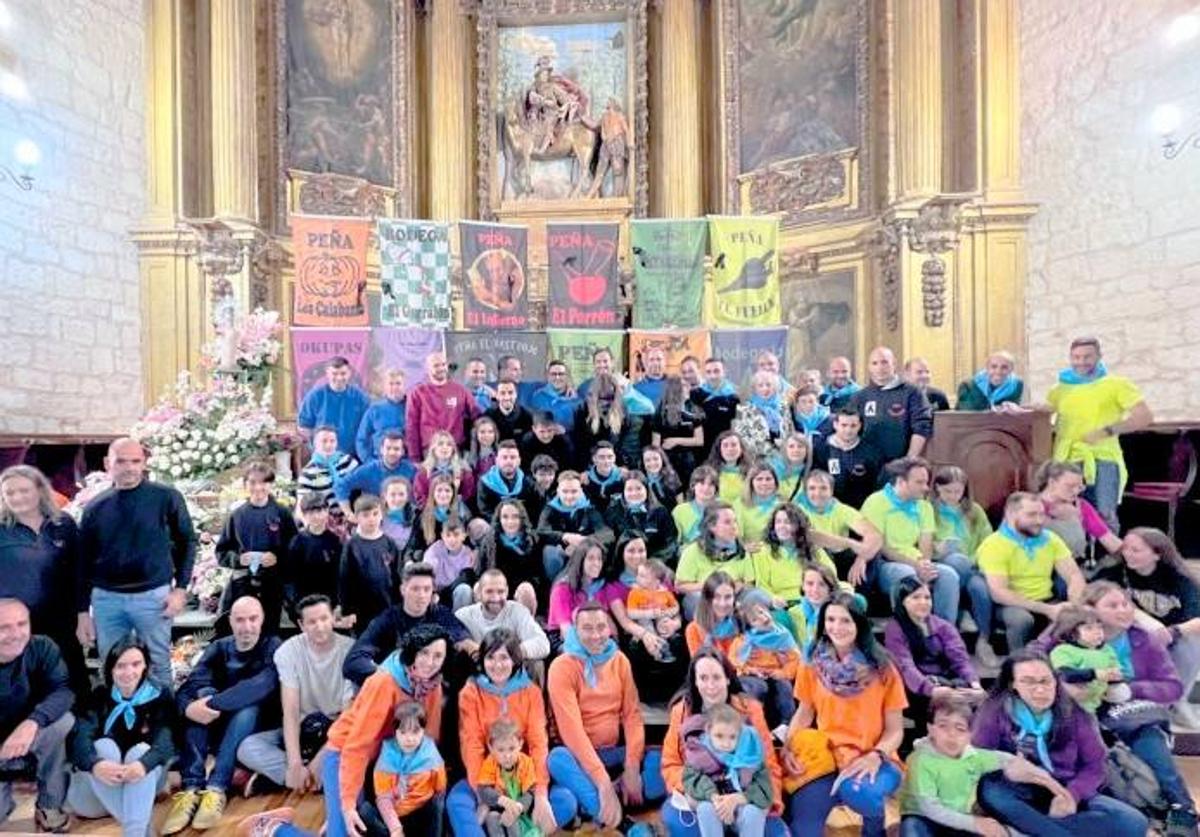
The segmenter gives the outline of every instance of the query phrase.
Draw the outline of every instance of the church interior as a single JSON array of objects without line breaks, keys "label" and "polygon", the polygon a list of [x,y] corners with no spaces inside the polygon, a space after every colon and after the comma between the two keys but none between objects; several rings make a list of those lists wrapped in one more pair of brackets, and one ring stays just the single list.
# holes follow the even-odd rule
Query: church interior
[{"label": "church interior", "polygon": [[[441,357],[442,372],[493,403],[515,357],[517,398],[536,424],[555,363],[570,375],[566,436],[586,422],[595,357],[606,352],[623,388],[719,363],[746,405],[757,404],[760,359],[769,354],[788,415],[810,387],[832,427],[842,413],[825,405],[835,361],[845,360],[859,385],[871,386],[880,346],[927,411],[923,443],[896,456],[925,456],[928,475],[956,465],[992,528],[1006,528],[1015,493],[1043,491],[1037,471],[1050,460],[1074,462],[1090,490],[1112,465],[1111,509],[1087,506],[1114,544],[1089,531],[1087,564],[1120,564],[1130,530],[1166,532],[1180,568],[1200,564],[1200,344],[1200,5],[1186,0],[0,0],[0,358],[0,470],[32,466],[76,521],[112,484],[114,442],[135,438],[149,457],[147,477],[181,492],[200,540],[183,610],[174,615],[172,661],[184,665],[230,623],[230,577],[213,547],[246,491],[248,462],[267,462],[278,498],[298,516],[315,434],[337,416],[312,417],[314,395],[342,367],[369,401],[385,401],[398,374],[409,392],[407,458],[417,470],[411,395]],[[264,794],[230,792],[209,834],[316,834],[327,825],[323,795],[276,786]],[[1130,386],[1112,420],[1070,443],[1063,389],[1108,374]],[[15,789],[17,806],[6,819],[0,790],[0,833],[47,831],[36,780],[4,771],[9,744],[0,741],[0,789]],[[1200,794],[1200,727],[1166,721],[1160,723],[1186,790]],[[581,815],[570,831],[682,833],[650,807],[615,828]],[[616,442],[622,478],[640,470],[664,394],[640,389],[653,403],[630,464]],[[1197,835],[1194,807],[1148,820],[1146,834]],[[825,834],[874,834],[848,802],[833,808]],[[987,373],[998,356],[1024,388],[1005,410]],[[0,495],[0,610],[12,597],[3,528],[19,525]],[[70,833],[129,834],[114,817],[70,816]],[[670,735],[667,701],[643,709],[651,748]],[[144,833],[161,834],[174,801],[164,788]],[[820,446],[804,420],[784,418],[802,439],[808,471]],[[468,461],[481,444],[467,422],[450,431]],[[901,796],[886,802],[888,834],[952,833],[901,830]],[[784,456],[777,415],[762,407],[772,457]],[[1075,350],[1091,346],[1101,362],[1080,379]],[[248,817],[288,806],[287,829]],[[869,606],[883,648],[887,596]],[[299,618],[284,613],[281,638],[299,633]],[[382,426],[357,459],[378,457]],[[982,390],[983,407],[964,408],[964,394]],[[102,682],[101,656],[91,652],[91,678]]]}]

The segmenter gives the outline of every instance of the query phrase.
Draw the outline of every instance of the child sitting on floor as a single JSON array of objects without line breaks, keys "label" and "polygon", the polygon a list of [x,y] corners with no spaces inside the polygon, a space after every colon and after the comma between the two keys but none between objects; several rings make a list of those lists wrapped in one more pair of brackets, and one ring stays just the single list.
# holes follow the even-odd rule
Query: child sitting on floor
[{"label": "child sitting on floor", "polygon": [[[433,740],[425,734],[426,715],[423,706],[415,701],[400,705],[395,711],[396,730],[393,739],[384,742],[375,766],[373,777],[377,808],[391,835],[404,835],[403,821],[420,812],[438,794],[446,792],[447,778],[443,760]],[[429,822],[431,830],[435,823]]]},{"label": "child sitting on floor", "polygon": [[661,560],[651,559],[641,563],[636,572],[636,583],[627,596],[626,605],[628,617],[650,632],[668,641],[662,644],[658,659],[663,662],[673,662],[675,658],[669,647],[669,642],[679,630],[665,636],[657,629],[661,620],[676,618],[679,613],[679,602],[667,587],[671,572]]},{"label": "child sitting on floor", "polygon": [[[701,837],[720,837],[728,832],[744,837],[761,837],[764,833],[767,812],[772,805],[773,791],[770,776],[765,764],[762,742],[754,728],[746,724],[741,714],[729,704],[719,704],[684,725],[685,763],[682,781],[685,794],[698,802],[696,815]],[[738,793],[743,800],[723,816],[714,803],[714,798]],[[698,736],[696,724],[702,719],[704,732]]]},{"label": "child sitting on floor", "polygon": [[531,837],[540,833],[528,815],[533,805],[533,790],[535,782],[535,768],[532,758],[522,750],[523,744],[518,725],[502,717],[490,726],[488,736],[488,754],[481,766],[476,792],[480,804],[479,816],[488,837]]},{"label": "child sitting on floor", "polygon": [[440,538],[424,552],[422,560],[434,568],[436,590],[440,602],[456,611],[472,604],[473,586],[479,574],[474,550],[465,544],[466,530],[464,522],[455,513],[451,514],[442,525]]}]

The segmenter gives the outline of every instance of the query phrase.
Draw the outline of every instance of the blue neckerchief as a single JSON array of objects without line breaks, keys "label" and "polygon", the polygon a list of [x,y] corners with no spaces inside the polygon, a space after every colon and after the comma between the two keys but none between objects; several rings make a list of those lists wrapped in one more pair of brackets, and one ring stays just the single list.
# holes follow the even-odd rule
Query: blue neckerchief
[{"label": "blue neckerchief", "polygon": [[891,505],[892,509],[900,513],[919,526],[920,522],[920,511],[918,505],[918,501],[914,499],[906,500],[901,500],[898,495],[893,484],[890,483],[884,487],[883,492]]},{"label": "blue neckerchief", "polygon": [[811,649],[815,637],[817,620],[821,605],[815,605],[806,598],[801,599],[800,607],[805,619],[805,632],[808,637],[805,649],[805,656],[807,657]]},{"label": "blue neckerchief", "polygon": [[430,478],[439,475],[443,475],[453,477],[454,475],[452,462],[435,462],[430,472]]},{"label": "blue neckerchief", "polygon": [[339,451],[335,451],[333,454],[325,455],[317,452],[313,452],[310,458],[310,464],[314,464],[331,471],[335,469],[343,454]]},{"label": "blue neckerchief", "polygon": [[511,535],[499,530],[499,540],[502,545],[512,551],[523,555],[527,550],[528,542],[524,532],[516,535]]},{"label": "blue neckerchief", "polygon": [[660,472],[656,473],[646,472],[645,477],[649,487],[662,487],[662,473]]},{"label": "blue neckerchief", "polygon": [[772,625],[766,628],[751,628],[743,633],[743,643],[739,650],[738,656],[741,663],[745,663],[754,651],[764,651],[774,653],[785,653],[797,648],[795,641],[790,632],[784,629],[773,621]]},{"label": "blue neckerchief", "polygon": [[756,730],[748,724],[742,727],[734,752],[717,751],[706,733],[701,737],[701,744],[726,768],[726,774],[737,792],[743,791],[739,774],[741,770],[758,771],[764,764],[764,755],[761,740]]},{"label": "blue neckerchief", "polygon": [[782,454],[776,454],[770,458],[769,464],[779,483],[781,483],[790,478],[798,478],[803,476],[807,469],[806,463],[789,463]]},{"label": "blue neckerchief", "polygon": [[727,542],[713,541],[718,551],[718,560],[726,560],[734,555],[738,554],[738,544],[736,540],[731,542]]},{"label": "blue neckerchief", "polygon": [[737,463],[727,463],[723,462],[721,466],[721,472],[726,473],[740,473],[742,467]]},{"label": "blue neckerchief", "polygon": [[1090,383],[1098,380],[1106,376],[1107,370],[1103,361],[1098,361],[1092,373],[1085,376],[1079,375],[1073,368],[1069,367],[1060,371],[1058,377],[1059,383],[1075,385]]},{"label": "blue neckerchief", "polygon": [[533,685],[532,680],[523,668],[514,674],[502,685],[496,685],[490,678],[483,674],[477,675],[475,681],[478,687],[484,691],[499,697],[501,702],[500,717],[508,715],[508,697],[516,692]]},{"label": "blue neckerchief", "polygon": [[631,513],[646,513],[647,509],[646,505],[643,501],[642,503],[627,503],[626,506],[627,510]]},{"label": "blue neckerchief", "polygon": [[688,542],[694,541],[700,537],[700,529],[703,517],[704,511],[703,505],[694,499],[688,502],[695,513],[695,520],[684,535],[684,540]]},{"label": "blue neckerchief", "polygon": [[598,684],[596,667],[609,661],[618,651],[615,641],[609,638],[602,651],[596,654],[590,653],[579,639],[573,627],[568,627],[565,632],[562,648],[563,653],[576,658],[584,662],[584,677],[589,686],[593,688]]},{"label": "blue neckerchief", "polygon": [[601,477],[598,473],[593,465],[588,468],[586,472],[589,478],[589,482],[595,483],[602,491],[620,480],[620,471],[615,467],[612,469],[607,477]]},{"label": "blue neckerchief", "polygon": [[793,410],[793,416],[806,436],[812,436],[826,420],[830,416],[830,411],[828,407],[823,405],[818,405],[810,415],[806,416],[802,414],[797,410]]},{"label": "blue neckerchief", "polygon": [[707,381],[700,384],[698,388],[710,397],[724,397],[736,395],[736,390],[730,382],[726,380],[722,380],[720,385],[714,390]]},{"label": "blue neckerchief", "polygon": [[377,763],[377,769],[401,777],[401,782],[411,776],[440,768],[444,762],[432,739],[427,734],[413,753],[404,753],[393,738],[383,743]]},{"label": "blue neckerchief", "polygon": [[1044,769],[1053,775],[1054,769],[1049,753],[1047,738],[1052,728],[1054,719],[1053,712],[1049,711],[1036,715],[1024,701],[1018,698],[1012,698],[1010,706],[1010,716],[1019,728],[1016,740],[1018,744],[1028,736],[1034,736],[1038,759]]},{"label": "blue neckerchief", "polygon": [[1132,680],[1135,676],[1132,646],[1128,629],[1117,636],[1109,640],[1108,644],[1112,647],[1118,659],[1120,669],[1126,680]]},{"label": "blue neckerchief", "polygon": [[860,385],[851,379],[842,387],[834,387],[828,384],[824,388],[824,396],[827,402],[848,398],[852,396],[861,389]]},{"label": "blue neckerchief", "polygon": [[606,584],[605,578],[599,578],[589,582],[584,582],[583,587],[583,591],[587,597],[587,601],[595,600],[599,593]]},{"label": "blue neckerchief", "polygon": [[380,666],[381,669],[389,673],[399,688],[406,693],[411,695],[413,692],[413,688],[408,670],[403,664],[400,659],[399,652],[395,651],[388,655],[388,656]]},{"label": "blue neckerchief", "polygon": [[1035,558],[1037,550],[1048,542],[1050,537],[1048,531],[1043,529],[1037,536],[1030,537],[1020,534],[1007,523],[1003,522],[997,531],[999,535],[1006,538],[1020,546],[1031,561]]},{"label": "blue neckerchief", "polygon": [[714,624],[710,634],[717,639],[728,639],[734,636],[738,633],[736,619],[731,615],[720,620]]},{"label": "blue neckerchief", "polygon": [[405,506],[398,508],[387,509],[386,520],[401,526],[412,524],[413,516],[412,508],[406,504]]},{"label": "blue neckerchief", "polygon": [[567,506],[556,496],[547,503],[547,506],[563,513],[570,514],[578,510],[587,509],[591,507],[590,501],[582,493],[579,499],[573,506]]},{"label": "blue neckerchief", "polygon": [[965,518],[961,508],[955,505],[951,505],[938,501],[937,508],[939,517],[945,518],[951,521],[955,532],[958,537],[963,543],[964,548],[966,547],[968,538],[968,531]]},{"label": "blue neckerchief", "polygon": [[159,697],[161,690],[148,681],[144,681],[129,699],[125,699],[116,685],[112,686],[110,696],[115,705],[107,717],[104,726],[104,734],[108,735],[119,718],[123,720],[127,730],[132,730],[136,719],[135,707],[151,702]]},{"label": "blue neckerchief", "polygon": [[818,508],[808,499],[806,495],[799,495],[795,501],[805,511],[810,514],[820,516],[824,516],[832,512],[838,503],[837,499],[831,497],[827,504],[822,508]]},{"label": "blue neckerchief", "polygon": [[777,436],[781,433],[782,421],[782,401],[778,394],[769,397],[764,397],[755,393],[749,397],[748,403],[759,409],[764,416],[770,433]]},{"label": "blue neckerchief", "polygon": [[491,396],[487,391],[486,384],[472,391],[471,394],[480,410],[487,410],[494,404]]},{"label": "blue neckerchief", "polygon": [[631,416],[652,416],[656,409],[653,401],[631,385],[625,389],[622,400],[626,413]]},{"label": "blue neckerchief", "polygon": [[987,399],[990,405],[996,405],[1008,398],[1014,396],[1020,383],[1020,379],[1011,371],[1000,384],[993,388],[986,370],[980,370],[973,378],[974,385]]},{"label": "blue neckerchief", "polygon": [[505,500],[512,499],[521,495],[524,485],[524,472],[519,468],[517,469],[513,487],[509,488],[498,466],[494,464],[483,476],[479,482],[498,495],[500,499]]},{"label": "blue neckerchief", "polygon": [[450,509],[434,505],[434,516],[436,521],[440,523],[445,523],[450,514]]},{"label": "blue neckerchief", "polygon": [[636,573],[627,569],[623,570],[618,579],[619,582],[629,588],[633,588],[636,584]]},{"label": "blue neckerchief", "polygon": [[760,511],[766,511],[772,509],[781,502],[777,493],[766,498],[760,498],[755,494],[752,498],[754,508]]}]

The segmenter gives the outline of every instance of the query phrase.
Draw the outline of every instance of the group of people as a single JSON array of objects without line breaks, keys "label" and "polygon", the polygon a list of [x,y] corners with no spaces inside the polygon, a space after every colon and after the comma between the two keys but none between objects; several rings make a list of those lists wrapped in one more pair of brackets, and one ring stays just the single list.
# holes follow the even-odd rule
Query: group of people
[{"label": "group of people", "polygon": [[[864,835],[883,835],[886,801],[898,796],[902,834],[1139,834],[1197,835],[1196,807],[1171,755],[1169,723],[1194,725],[1186,697],[1200,670],[1200,585],[1162,532],[1139,527],[1118,535],[1115,512],[1124,470],[1117,438],[1148,423],[1150,412],[1133,384],[1104,370],[1097,340],[1080,339],[1048,402],[1057,414],[1055,458],[1040,470],[1036,492],[1014,492],[995,531],[960,468],[922,460],[937,395],[919,358],[900,370],[886,347],[871,352],[868,383],[859,387],[845,357],[790,384],[768,352],[740,391],[717,360],[688,358],[669,376],[661,351],[646,353],[643,377],[631,385],[599,351],[593,377],[574,387],[561,363],[548,364],[545,386],[525,383],[516,359],[502,359],[496,383],[472,360],[457,383],[441,354],[427,359],[427,380],[407,391],[402,373],[389,373],[385,397],[371,404],[338,360],[299,412],[313,452],[299,474],[297,499],[275,496],[271,467],[255,461],[244,468],[246,500],[230,511],[214,549],[232,574],[222,606],[228,624],[178,683],[171,675],[171,622],[184,605],[198,539],[179,492],[147,478],[147,452],[132,438],[113,442],[106,461],[114,487],[88,503],[78,524],[58,510],[44,475],[24,465],[0,472],[0,780],[0,822],[12,812],[11,781],[36,777],[38,828],[61,833],[74,817],[114,816],[128,835],[145,835],[169,768],[182,778],[160,832],[217,826],[231,790],[323,793],[326,837],[450,830],[457,835],[543,835],[585,820],[628,833],[647,826],[629,816],[654,804],[669,835],[821,834],[831,809],[843,804],[862,817]],[[958,392],[959,409],[1024,410],[1011,356],[999,352]],[[302,835],[288,808],[249,817],[247,834]],[[647,743],[642,704],[665,703],[668,727],[660,748]],[[95,644],[102,665],[94,688],[83,656]]]}]

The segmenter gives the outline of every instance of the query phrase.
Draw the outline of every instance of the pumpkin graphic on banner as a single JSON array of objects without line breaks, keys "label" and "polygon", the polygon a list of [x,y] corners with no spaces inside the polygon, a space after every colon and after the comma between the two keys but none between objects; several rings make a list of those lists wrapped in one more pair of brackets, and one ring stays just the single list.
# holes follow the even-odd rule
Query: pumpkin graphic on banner
[{"label": "pumpkin graphic on banner", "polygon": [[364,326],[368,324],[368,315],[365,304],[367,244],[371,222],[364,218],[293,216],[292,222],[296,272],[293,324],[303,326]]}]

